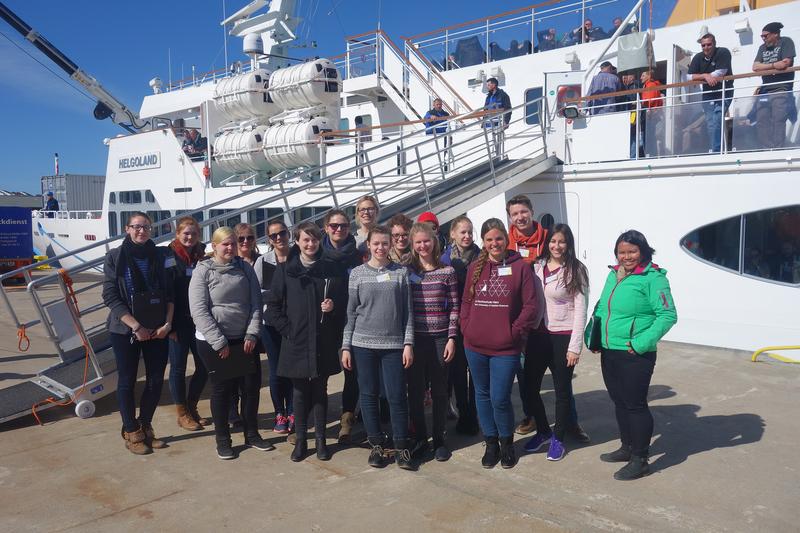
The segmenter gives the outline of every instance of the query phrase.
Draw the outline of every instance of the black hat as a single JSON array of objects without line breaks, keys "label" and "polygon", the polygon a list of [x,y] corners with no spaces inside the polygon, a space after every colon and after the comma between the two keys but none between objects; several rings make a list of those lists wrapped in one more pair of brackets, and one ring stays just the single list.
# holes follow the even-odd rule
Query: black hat
[{"label": "black hat", "polygon": [[779,34],[781,29],[783,28],[783,24],[779,22],[772,22],[766,25],[765,25],[763,29],[761,30],[770,33],[777,33]]}]

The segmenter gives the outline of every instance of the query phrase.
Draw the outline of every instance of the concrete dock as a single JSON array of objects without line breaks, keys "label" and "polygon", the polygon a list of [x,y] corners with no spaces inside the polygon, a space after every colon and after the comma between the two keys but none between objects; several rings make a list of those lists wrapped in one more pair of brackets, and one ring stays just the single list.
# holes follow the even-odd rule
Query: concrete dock
[{"label": "concrete dock", "polygon": [[[275,452],[242,449],[238,459],[224,462],[216,458],[212,428],[192,433],[177,428],[166,380],[161,403],[153,421],[157,434],[167,440],[170,447],[140,458],[126,451],[119,433],[121,423],[114,394],[100,400],[94,418],[81,420],[68,408],[55,407],[42,413],[43,427],[28,416],[0,426],[0,486],[3,531],[279,531],[505,531],[799,531],[800,466],[793,451],[800,437],[797,403],[800,366],[769,361],[750,363],[749,353],[662,342],[649,396],[655,421],[650,477],[628,482],[615,481],[611,475],[621,465],[603,464],[597,456],[618,447],[612,404],[603,386],[598,356],[584,351],[574,384],[579,420],[593,441],[583,446],[567,441],[568,455],[560,462],[547,462],[543,453],[522,455],[516,468],[484,470],[479,463],[483,450],[481,438],[458,436],[451,425],[449,442],[454,453],[449,463],[425,462],[417,472],[402,471],[392,464],[380,471],[367,466],[368,449],[359,446],[341,447],[335,444],[343,376],[331,378],[328,433],[334,454],[330,462],[319,462],[313,455],[298,465],[288,460],[292,446],[271,431],[273,414],[266,385],[261,392],[260,423],[263,436],[277,444]],[[4,309],[0,313],[0,388],[7,387],[55,362],[52,346],[37,327],[29,331],[32,347],[25,353],[18,352],[14,326]],[[31,302],[22,291],[14,292],[15,308],[30,319]],[[552,422],[555,401],[550,378],[546,375],[543,396]],[[199,407],[202,415],[209,415],[208,388]],[[516,386],[514,396],[517,418],[522,416]],[[234,433],[234,445],[242,445],[242,433]]]}]

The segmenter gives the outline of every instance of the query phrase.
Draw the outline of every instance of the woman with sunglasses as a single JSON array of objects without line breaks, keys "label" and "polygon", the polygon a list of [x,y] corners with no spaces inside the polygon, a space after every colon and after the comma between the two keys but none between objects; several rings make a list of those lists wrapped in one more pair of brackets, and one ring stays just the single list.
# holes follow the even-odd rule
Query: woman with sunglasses
[{"label": "woman with sunglasses", "polygon": [[[137,211],[130,215],[126,224],[126,236],[122,245],[109,251],[105,258],[102,296],[104,303],[109,309],[107,323],[118,372],[117,398],[123,424],[122,435],[127,449],[134,454],[141,455],[152,453],[153,448],[162,448],[167,445],[153,435],[152,419],[160,398],[168,355],[167,336],[171,330],[174,307],[172,286],[166,271],[175,260],[167,257],[165,248],[158,248],[150,238],[153,223],[147,214]],[[145,313],[139,304],[144,296],[151,305],[154,299],[161,298],[164,321],[155,326],[148,322],[153,320],[152,309]],[[146,376],[137,419],[134,392],[140,359],[144,359]],[[143,326],[144,321],[151,327]]]},{"label": "woman with sunglasses", "polygon": [[395,215],[388,221],[387,226],[391,230],[392,246],[390,252],[390,258],[396,263],[403,265],[409,265],[412,259],[412,252],[410,240],[410,232],[413,225],[413,220],[401,213]]},{"label": "woman with sunglasses", "polygon": [[[292,384],[290,379],[278,375],[278,366],[280,355],[282,338],[279,332],[265,321],[262,337],[267,354],[269,367],[269,388],[275,414],[275,425],[273,431],[280,434],[290,433],[294,428],[294,417]],[[284,263],[288,258],[290,252],[289,235],[286,224],[281,220],[277,219],[269,222],[267,226],[267,234],[269,245],[267,252],[259,257],[255,262],[254,269],[260,285],[264,305],[266,306],[273,277],[278,265]]]},{"label": "woman with sunglasses", "polygon": [[[345,212],[338,209],[328,211],[323,221],[325,232],[322,242],[322,246],[325,257],[340,265],[345,269],[348,276],[352,269],[362,264],[362,254],[358,251],[355,239],[350,233],[350,223]],[[342,410],[338,440],[341,445],[349,443],[355,420],[355,411],[359,393],[357,378],[353,370],[345,369],[344,384],[342,395]],[[343,306],[347,305],[347,295],[345,290]]]},{"label": "woman with sunglasses", "polygon": [[234,226],[234,231],[237,238],[237,253],[239,257],[252,266],[254,266],[256,261],[260,256],[258,248],[256,244],[256,236],[253,227],[247,223],[239,223]]},{"label": "woman with sunglasses", "polygon": [[365,195],[357,202],[356,209],[356,220],[358,229],[354,237],[361,253],[365,260],[368,259],[367,237],[371,229],[377,225],[380,209],[377,199],[373,196]]}]

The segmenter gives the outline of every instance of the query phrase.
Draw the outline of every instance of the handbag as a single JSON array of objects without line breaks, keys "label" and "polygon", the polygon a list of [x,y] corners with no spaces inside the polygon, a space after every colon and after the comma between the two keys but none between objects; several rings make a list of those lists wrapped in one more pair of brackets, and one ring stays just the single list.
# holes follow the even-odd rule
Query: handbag
[{"label": "handbag", "polygon": [[595,315],[600,302],[598,300],[590,319],[588,326],[589,332],[589,338],[587,346],[591,352],[600,351],[602,348],[602,332],[601,319]]},{"label": "handbag", "polygon": [[162,291],[155,291],[151,290],[133,294],[131,308],[132,314],[139,324],[148,329],[157,329],[164,325],[166,321],[167,309],[166,303]]}]

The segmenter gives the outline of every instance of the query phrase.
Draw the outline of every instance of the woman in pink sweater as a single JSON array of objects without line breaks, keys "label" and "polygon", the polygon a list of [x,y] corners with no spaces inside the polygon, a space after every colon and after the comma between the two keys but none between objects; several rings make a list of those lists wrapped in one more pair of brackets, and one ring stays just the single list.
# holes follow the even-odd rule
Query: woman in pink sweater
[{"label": "woman in pink sweater", "polygon": [[[587,318],[586,305],[586,295],[588,291],[588,278],[586,268],[576,256],[572,231],[566,224],[559,224],[554,227],[546,249],[534,265],[534,271],[545,299],[545,313],[539,328],[531,333],[528,342],[525,367],[525,377],[530,396],[530,404],[538,432],[524,445],[527,452],[539,451],[548,445],[547,460],[556,461],[562,459],[565,454],[563,443],[565,432],[574,424],[571,405],[572,399],[571,381],[574,369],[579,360],[582,349],[582,335]],[[542,379],[547,368],[551,370],[556,398],[556,422],[554,432],[550,428],[540,393]]]}]

